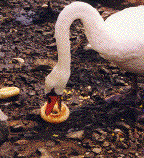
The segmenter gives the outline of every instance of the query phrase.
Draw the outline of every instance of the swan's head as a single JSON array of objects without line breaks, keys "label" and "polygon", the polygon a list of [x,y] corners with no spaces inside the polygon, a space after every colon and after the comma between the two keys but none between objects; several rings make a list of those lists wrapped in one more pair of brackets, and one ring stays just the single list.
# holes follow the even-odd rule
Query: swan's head
[{"label": "swan's head", "polygon": [[47,100],[47,102],[46,115],[47,115],[52,112],[53,108],[56,103],[57,102],[60,108],[61,104],[61,97],[63,93],[64,89],[65,88],[67,83],[70,76],[70,69],[64,69],[60,66],[57,64],[53,69],[51,73],[46,77],[45,82],[45,92]]}]

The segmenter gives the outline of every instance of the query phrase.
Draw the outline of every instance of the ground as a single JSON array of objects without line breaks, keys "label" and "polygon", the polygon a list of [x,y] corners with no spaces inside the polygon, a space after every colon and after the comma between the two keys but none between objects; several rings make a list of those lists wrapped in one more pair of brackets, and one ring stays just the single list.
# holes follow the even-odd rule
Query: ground
[{"label": "ground", "polygon": [[[134,157],[142,158],[144,154],[143,144],[144,140],[144,135],[143,116],[139,118],[139,114],[142,114],[143,106],[143,95],[144,83],[143,77],[138,77],[138,84],[141,98],[136,106],[130,105],[121,105],[120,103],[108,104],[103,99],[117,92],[124,91],[130,88],[130,81],[126,72],[121,70],[115,65],[105,60],[96,52],[91,50],[87,50],[85,46],[88,42],[84,34],[84,30],[80,21],[76,20],[71,27],[71,52],[72,56],[71,71],[71,76],[63,95],[63,103],[64,101],[71,110],[70,118],[65,122],[57,125],[48,123],[42,120],[39,114],[40,108],[46,101],[44,91],[44,82],[45,78],[53,68],[57,61],[57,54],[56,43],[54,37],[54,27],[58,13],[68,4],[72,1],[51,1],[52,10],[49,10],[50,16],[46,16],[46,10],[40,7],[45,1],[27,0],[14,0],[10,1],[0,1],[0,10],[1,14],[0,19],[1,24],[0,53],[0,88],[11,86],[15,86],[20,88],[20,95],[6,100],[1,100],[0,107],[4,114],[8,116],[7,122],[1,121],[1,157],[20,157],[71,158],[93,158],[97,157],[102,158],[117,157],[136,158]],[[97,4],[90,1],[93,6],[96,7],[104,19],[118,11],[131,5],[126,2],[115,4],[104,6],[104,4]],[[29,15],[29,18],[24,18]]]}]

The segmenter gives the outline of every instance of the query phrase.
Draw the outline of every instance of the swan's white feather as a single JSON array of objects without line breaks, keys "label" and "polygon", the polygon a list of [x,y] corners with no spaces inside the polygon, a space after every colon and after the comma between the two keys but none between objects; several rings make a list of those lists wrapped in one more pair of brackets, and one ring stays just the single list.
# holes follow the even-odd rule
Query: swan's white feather
[{"label": "swan's white feather", "polygon": [[101,56],[110,61],[112,61],[120,67],[120,68],[130,72],[140,74],[144,74],[144,6],[134,7],[126,9],[112,15],[105,21],[102,18],[96,9],[86,3],[80,2],[73,2],[73,3],[65,7],[63,11],[60,14],[56,23],[55,28],[55,36],[57,44],[58,54],[58,63],[47,77],[45,82],[46,84],[45,92],[49,93],[53,87],[57,95],[62,94],[65,87],[68,81],[70,74],[70,64],[71,60],[70,53],[70,43],[69,39],[70,31],[70,26],[75,19],[81,19],[85,29],[85,33],[92,48],[100,53]]},{"label": "swan's white feather", "polygon": [[[113,41],[115,41],[115,44],[111,45],[111,48],[109,49],[113,50],[113,48],[117,48],[119,50],[117,51],[114,50],[114,53],[118,54],[119,58],[119,60],[115,62],[119,67],[128,71],[135,73],[144,74],[144,6],[140,6],[138,7],[133,7],[125,9],[124,10],[110,16],[105,22],[106,25],[109,31],[109,32],[113,38]],[[114,45],[117,44],[117,46]]]}]

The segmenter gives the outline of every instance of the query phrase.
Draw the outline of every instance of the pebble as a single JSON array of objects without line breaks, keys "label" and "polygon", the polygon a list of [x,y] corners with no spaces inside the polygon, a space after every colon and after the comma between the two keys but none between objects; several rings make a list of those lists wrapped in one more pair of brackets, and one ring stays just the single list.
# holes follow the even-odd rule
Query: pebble
[{"label": "pebble", "polygon": [[102,150],[101,148],[94,148],[92,151],[95,153],[99,154]]},{"label": "pebble", "polygon": [[103,133],[103,135],[100,135],[94,132],[92,135],[92,139],[97,141],[102,142],[106,139],[106,137]]},{"label": "pebble", "polygon": [[120,158],[124,158],[126,156],[123,154],[121,154],[117,157]]},{"label": "pebble", "polygon": [[109,146],[109,142],[104,141],[106,142],[103,143],[104,148],[105,147]]},{"label": "pebble", "polygon": [[29,93],[30,96],[33,96],[37,93],[35,91],[31,90]]},{"label": "pebble", "polygon": [[14,58],[11,60],[16,61],[20,64],[23,64],[24,63],[24,59],[20,58]]},{"label": "pebble", "polygon": [[92,152],[86,152],[84,156],[86,157],[93,158],[94,157],[94,153]]},{"label": "pebble", "polygon": [[24,127],[23,129],[22,125],[14,125],[16,126],[11,126],[10,128],[12,133],[13,131],[15,133],[24,131]]},{"label": "pebble", "polygon": [[4,105],[2,106],[10,106],[11,104],[11,102],[7,102],[2,104]]},{"label": "pebble", "polygon": [[30,130],[33,131],[31,130],[39,125],[34,121],[26,120],[24,120],[20,121],[22,120],[12,120],[14,121],[9,121],[9,125],[12,132],[21,132],[25,130]]},{"label": "pebble", "polygon": [[1,88],[0,91],[0,99],[5,99],[18,95],[20,93],[20,89],[16,87],[3,87],[5,88]]},{"label": "pebble", "polygon": [[110,150],[106,152],[111,153],[114,151]]},{"label": "pebble", "polygon": [[20,145],[25,145],[29,143],[29,141],[27,140],[19,140],[17,141],[13,144]]},{"label": "pebble", "polygon": [[84,134],[84,130],[80,130],[82,131],[71,132],[66,135],[68,138],[81,139],[82,139]]},{"label": "pebble", "polygon": [[39,148],[38,151],[42,153],[41,154],[40,158],[53,158],[53,156],[44,148]]},{"label": "pebble", "polygon": [[120,129],[116,128],[115,130],[114,128],[114,133],[123,133]]},{"label": "pebble", "polygon": [[48,8],[48,5],[46,4],[44,4],[40,7],[44,8]]}]

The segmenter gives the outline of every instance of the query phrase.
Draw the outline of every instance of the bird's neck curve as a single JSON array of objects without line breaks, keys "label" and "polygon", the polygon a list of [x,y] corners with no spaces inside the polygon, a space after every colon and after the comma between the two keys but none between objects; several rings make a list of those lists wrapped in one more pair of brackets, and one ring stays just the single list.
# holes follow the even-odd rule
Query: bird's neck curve
[{"label": "bird's neck curve", "polygon": [[58,55],[58,65],[66,70],[70,69],[71,58],[70,51],[70,39],[69,41],[70,35],[70,27],[73,21],[77,19],[80,19],[82,22],[83,23],[86,36],[93,49],[94,49],[99,52],[106,57],[107,57],[107,49],[108,43],[111,43],[109,36],[107,32],[107,29],[104,21],[96,9],[89,5],[89,4],[81,2],[75,2],[70,5],[66,6],[60,14],[57,20],[55,27],[55,36],[57,45]]}]

